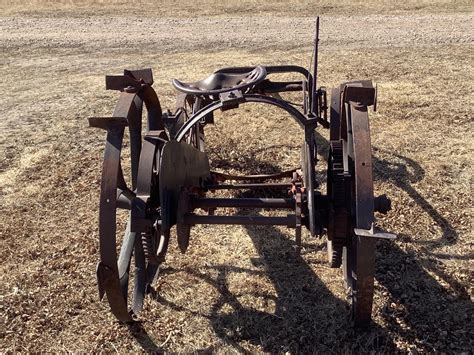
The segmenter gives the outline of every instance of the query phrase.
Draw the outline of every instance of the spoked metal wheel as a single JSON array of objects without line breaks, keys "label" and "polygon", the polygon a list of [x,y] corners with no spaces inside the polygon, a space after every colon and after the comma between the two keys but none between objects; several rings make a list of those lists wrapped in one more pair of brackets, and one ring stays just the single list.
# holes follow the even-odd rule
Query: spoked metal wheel
[{"label": "spoked metal wheel", "polygon": [[[333,90],[333,95],[338,95],[332,100],[331,115],[331,149],[331,154],[329,163],[328,194],[331,195],[334,207],[331,212],[334,224],[328,228],[328,234],[336,235],[337,244],[328,239],[328,251],[331,247],[330,263],[337,268],[342,263],[344,277],[351,293],[352,305],[352,317],[356,326],[366,326],[371,319],[374,287],[375,246],[373,238],[354,234],[354,229],[371,230],[374,220],[374,205],[371,146],[369,128],[367,106],[356,102],[341,102],[341,92],[339,88]],[[342,162],[344,171],[339,168]]]},{"label": "spoked metal wheel", "polygon": [[[99,217],[100,259],[97,269],[100,298],[106,295],[113,314],[122,322],[133,322],[132,314],[136,314],[141,310],[146,290],[156,276],[160,259],[157,254],[161,243],[161,249],[166,249],[167,234],[160,230],[158,225],[159,215],[159,197],[152,194],[157,181],[159,149],[161,142],[159,138],[149,134],[142,147],[141,118],[143,102],[139,94],[122,92],[112,118],[104,119],[90,119],[91,126],[101,127],[107,130],[107,137],[102,174]],[[123,147],[128,147],[130,155],[130,169],[125,170],[130,172],[125,175],[122,166],[126,165],[123,159]],[[124,215],[120,210],[125,210],[128,215],[126,227],[120,217]],[[129,142],[124,142],[125,126],[129,126]],[[117,236],[123,234],[121,247],[117,248]],[[134,282],[132,296],[129,301],[129,290],[132,279]],[[131,271],[132,258],[134,266]]]}]

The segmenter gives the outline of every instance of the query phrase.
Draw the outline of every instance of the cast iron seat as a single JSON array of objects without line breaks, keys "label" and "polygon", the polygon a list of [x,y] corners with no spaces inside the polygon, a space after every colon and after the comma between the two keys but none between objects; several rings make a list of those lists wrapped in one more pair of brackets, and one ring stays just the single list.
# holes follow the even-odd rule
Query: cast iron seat
[{"label": "cast iron seat", "polygon": [[218,95],[222,93],[237,90],[244,92],[249,91],[255,86],[264,80],[267,74],[265,67],[261,66],[258,66],[249,72],[241,74],[219,72],[215,72],[205,79],[190,83],[185,83],[173,78],[172,85],[179,91],[188,94],[199,96],[211,96]]}]

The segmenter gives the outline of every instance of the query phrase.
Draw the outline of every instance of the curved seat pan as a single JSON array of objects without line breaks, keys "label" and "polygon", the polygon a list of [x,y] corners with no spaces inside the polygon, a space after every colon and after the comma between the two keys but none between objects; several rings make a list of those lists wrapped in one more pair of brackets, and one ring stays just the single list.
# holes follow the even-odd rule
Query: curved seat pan
[{"label": "curved seat pan", "polygon": [[258,66],[246,73],[240,74],[220,72],[215,72],[205,79],[190,83],[185,83],[173,78],[172,84],[177,90],[187,94],[208,96],[217,95],[221,93],[237,90],[243,91],[256,85],[265,79],[267,74],[266,69],[262,66]]}]

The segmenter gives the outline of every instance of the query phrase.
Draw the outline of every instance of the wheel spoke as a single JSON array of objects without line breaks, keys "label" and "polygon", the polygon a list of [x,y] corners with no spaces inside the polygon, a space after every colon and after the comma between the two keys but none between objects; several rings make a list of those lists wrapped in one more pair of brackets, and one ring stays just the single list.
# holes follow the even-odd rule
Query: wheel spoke
[{"label": "wheel spoke", "polygon": [[116,199],[117,203],[117,208],[129,210],[131,209],[132,202],[135,197],[135,193],[127,188],[125,189],[117,188],[117,195]]}]

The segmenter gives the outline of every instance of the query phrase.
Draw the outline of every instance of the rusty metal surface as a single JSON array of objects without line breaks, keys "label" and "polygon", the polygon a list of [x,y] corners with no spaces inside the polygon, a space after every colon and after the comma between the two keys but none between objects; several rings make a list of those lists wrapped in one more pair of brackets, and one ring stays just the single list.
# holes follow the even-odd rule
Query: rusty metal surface
[{"label": "rusty metal surface", "polygon": [[[360,104],[350,104],[350,114],[354,152],[353,160],[354,164],[355,184],[355,212],[356,222],[355,227],[363,229],[370,229],[374,219],[374,203],[372,169],[372,161],[367,106]],[[375,248],[374,240],[366,237],[354,236],[352,240],[352,253],[349,253],[350,259],[352,282],[353,286],[352,307],[354,320],[357,325],[366,325],[370,321],[372,308],[374,288]]]}]

